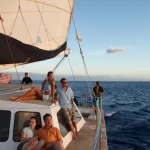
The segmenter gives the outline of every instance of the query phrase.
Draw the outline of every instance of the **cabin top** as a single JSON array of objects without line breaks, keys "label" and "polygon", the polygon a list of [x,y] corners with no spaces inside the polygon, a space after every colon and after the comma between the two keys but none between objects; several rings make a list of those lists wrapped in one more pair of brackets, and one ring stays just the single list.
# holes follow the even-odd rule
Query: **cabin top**
[{"label": "cabin top", "polygon": [[[27,92],[31,87],[36,87],[40,89],[41,89],[41,85],[32,85],[16,84],[0,84],[0,100],[12,101],[10,97],[11,96],[21,96]],[[48,101],[44,101],[40,99],[38,100],[34,100],[20,101],[23,103],[28,103],[42,105],[51,106],[52,104],[52,103]],[[20,88],[23,87],[23,89]]]}]

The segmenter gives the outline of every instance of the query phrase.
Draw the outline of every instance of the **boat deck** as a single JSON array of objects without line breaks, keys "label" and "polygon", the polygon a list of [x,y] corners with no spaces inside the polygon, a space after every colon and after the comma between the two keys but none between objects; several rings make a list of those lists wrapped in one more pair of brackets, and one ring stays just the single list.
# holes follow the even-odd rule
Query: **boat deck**
[{"label": "boat deck", "polygon": [[[96,120],[86,119],[85,118],[86,122],[85,124],[82,128],[79,133],[79,137],[78,140],[74,140],[69,144],[65,150],[92,150],[92,147],[94,142],[96,130]],[[104,115],[103,111],[102,110],[101,127],[101,131],[100,146],[100,150],[108,150],[107,141],[106,129]]]},{"label": "boat deck", "polygon": [[[79,133],[80,134],[78,140],[74,140],[67,146],[66,150],[91,150],[92,148],[95,136],[96,128],[96,120],[86,119],[86,123],[85,124],[82,128]],[[0,84],[0,101],[12,101],[10,98],[10,96],[21,96],[27,92],[31,87],[36,86],[34,85],[30,85],[12,84]],[[100,143],[101,141],[101,150],[108,150],[107,144],[107,140],[105,123],[104,114],[102,109],[101,131],[101,135],[102,137]],[[43,105],[49,106],[53,104],[52,103],[47,101],[43,101],[39,99],[40,100],[34,100],[22,101],[22,103],[27,103]],[[79,111],[80,110],[82,114],[87,114],[87,116],[89,116],[92,109],[88,107],[79,107]],[[41,88],[41,85],[35,85],[37,86],[35,87]],[[21,86],[23,86],[23,90],[20,90]],[[16,103],[18,102],[13,102]]]},{"label": "boat deck", "polygon": [[86,119],[86,123],[85,124],[82,128],[79,133],[80,134],[78,140],[74,140],[70,142],[72,143],[69,144],[65,150],[92,150],[92,148],[95,136],[96,128],[96,120],[94,120]]},{"label": "boat deck", "polygon": [[[0,84],[0,100],[8,101],[12,101],[10,97],[11,96],[21,96],[27,92],[31,87],[36,87],[40,89],[41,87],[41,85],[30,85],[14,84]],[[33,100],[21,101],[22,103],[26,103],[35,104],[44,105],[51,106],[52,104],[52,103],[48,101],[44,101],[40,99],[38,100]],[[23,88],[21,91],[21,87],[23,87]]]}]

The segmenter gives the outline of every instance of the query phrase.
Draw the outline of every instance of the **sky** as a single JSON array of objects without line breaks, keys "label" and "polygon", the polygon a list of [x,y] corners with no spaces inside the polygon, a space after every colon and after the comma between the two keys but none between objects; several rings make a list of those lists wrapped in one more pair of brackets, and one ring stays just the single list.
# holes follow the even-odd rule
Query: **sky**
[{"label": "sky", "polygon": [[[91,76],[91,80],[99,80],[130,81],[135,80],[146,81],[150,81],[150,68],[149,70],[150,62],[150,0],[76,0],[75,5],[74,13],[74,17],[78,33],[82,38],[81,46],[89,74]],[[68,46],[71,50],[71,54],[69,55],[69,59],[75,76],[85,76],[85,72],[76,37],[74,27],[72,22],[71,25],[68,37]],[[35,63],[18,67],[18,72],[28,72],[44,74],[48,71],[53,69],[61,59],[61,57],[57,57],[57,58],[45,61]],[[58,75],[68,76],[72,76],[72,74],[68,59],[68,57],[56,71],[55,74]],[[119,51],[115,53],[107,53],[108,49],[113,52]],[[9,72],[14,72],[14,69],[5,70]],[[79,80],[82,78],[78,78]]]}]

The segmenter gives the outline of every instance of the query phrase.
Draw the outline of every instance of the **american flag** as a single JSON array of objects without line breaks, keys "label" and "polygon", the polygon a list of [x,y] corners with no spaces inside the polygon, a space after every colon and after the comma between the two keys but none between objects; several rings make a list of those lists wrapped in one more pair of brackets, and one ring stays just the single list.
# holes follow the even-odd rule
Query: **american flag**
[{"label": "american flag", "polygon": [[0,83],[11,83],[12,74],[0,73]]}]

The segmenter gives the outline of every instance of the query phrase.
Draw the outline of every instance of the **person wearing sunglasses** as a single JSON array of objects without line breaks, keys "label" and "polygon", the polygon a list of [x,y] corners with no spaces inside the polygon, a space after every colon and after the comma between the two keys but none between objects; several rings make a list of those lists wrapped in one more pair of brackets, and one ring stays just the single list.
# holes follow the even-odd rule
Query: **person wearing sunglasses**
[{"label": "person wearing sunglasses", "polygon": [[58,100],[60,105],[65,118],[65,119],[69,125],[70,129],[72,132],[75,140],[76,140],[79,134],[78,133],[77,129],[76,120],[75,111],[73,106],[74,100],[74,95],[72,90],[69,86],[68,88],[67,82],[67,79],[66,78],[62,78],[60,81],[61,83],[62,88],[61,86],[61,88],[57,88],[56,93],[58,96]]}]

